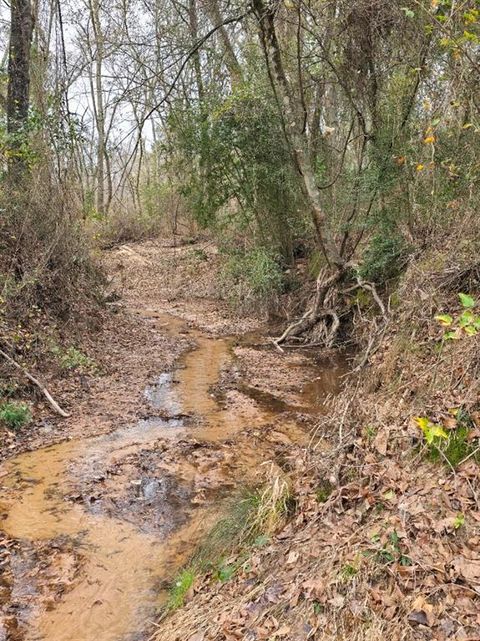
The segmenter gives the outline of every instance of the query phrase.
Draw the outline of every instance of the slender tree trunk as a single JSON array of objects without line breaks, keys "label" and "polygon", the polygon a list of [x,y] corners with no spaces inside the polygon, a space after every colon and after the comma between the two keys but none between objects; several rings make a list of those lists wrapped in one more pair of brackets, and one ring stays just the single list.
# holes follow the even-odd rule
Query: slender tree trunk
[{"label": "slender tree trunk", "polygon": [[266,5],[262,0],[253,0],[253,5],[259,22],[261,42],[265,53],[272,87],[277,96],[283,121],[285,134],[292,151],[296,168],[300,177],[300,185],[309,206],[318,244],[329,264],[339,267],[343,266],[343,261],[331,235],[321,203],[320,192],[317,186],[308,143],[308,139],[304,124],[304,116],[301,99],[299,103],[287,76],[275,24],[275,6],[271,4]]},{"label": "slender tree trunk", "polygon": [[218,32],[224,52],[225,58],[225,63],[231,78],[232,85],[240,83],[243,78],[242,70],[227,30],[223,23],[224,21],[218,4],[218,0],[204,0],[204,4],[206,12],[213,26],[218,28]]},{"label": "slender tree trunk", "polygon": [[[198,20],[196,0],[189,0],[189,29],[193,47],[198,39]],[[193,55],[193,62],[197,87],[198,98],[200,104],[203,102],[204,92],[203,82],[201,73],[200,54],[198,49]]]},{"label": "slender tree trunk", "polygon": [[102,28],[100,18],[100,11],[99,0],[91,0],[90,5],[90,11],[94,34],[95,42],[95,103],[96,107],[95,111],[97,132],[97,173],[96,208],[99,215],[103,216],[105,212],[105,119],[102,77],[102,72],[104,53],[104,46]]},{"label": "slender tree trunk", "polygon": [[20,154],[28,118],[29,107],[31,47],[33,34],[34,20],[30,0],[11,0],[11,18],[8,69],[7,114],[7,130],[11,137],[11,156],[9,166],[9,173],[15,177],[24,170],[25,164]]}]

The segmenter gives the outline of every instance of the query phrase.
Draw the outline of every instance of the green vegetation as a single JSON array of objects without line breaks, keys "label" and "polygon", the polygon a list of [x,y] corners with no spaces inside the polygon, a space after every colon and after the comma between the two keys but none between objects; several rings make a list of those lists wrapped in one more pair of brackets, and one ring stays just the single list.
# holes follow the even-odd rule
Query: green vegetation
[{"label": "green vegetation", "polygon": [[10,429],[17,430],[27,425],[31,421],[32,417],[29,407],[24,403],[9,401],[0,403],[0,420],[4,425]]},{"label": "green vegetation", "polygon": [[182,570],[175,580],[173,586],[170,591],[167,606],[168,611],[173,611],[183,606],[186,598],[189,592],[193,587],[195,579],[195,572],[192,568]]},{"label": "green vegetation", "polygon": [[405,260],[408,254],[408,247],[403,237],[397,233],[393,235],[383,234],[375,235],[367,246],[363,255],[362,265],[359,270],[359,274],[363,279],[377,283],[383,283],[399,275],[405,263]]},{"label": "green vegetation", "polygon": [[315,496],[318,503],[322,503],[326,502],[334,490],[334,486],[330,482],[328,479],[324,479],[319,485],[315,493]]},{"label": "green vegetation", "polygon": [[225,283],[225,290],[229,299],[239,307],[247,307],[260,302],[270,302],[281,292],[283,285],[283,276],[278,257],[273,256],[272,252],[260,247],[256,247],[249,251],[243,252],[230,253],[226,259],[223,275]]},{"label": "green vegetation", "polygon": [[186,595],[192,586],[196,577],[208,574],[216,581],[227,582],[235,575],[238,569],[247,565],[251,549],[266,545],[270,537],[286,520],[293,512],[295,504],[288,483],[278,477],[273,477],[270,483],[260,490],[246,490],[231,500],[224,517],[216,523],[206,537],[202,540],[191,561],[178,575],[172,585],[166,611],[170,611],[182,606]]},{"label": "green vegetation", "polygon": [[456,421],[454,428],[448,429],[439,424],[435,424],[425,417],[417,417],[415,421],[424,434],[429,457],[432,461],[445,463],[450,468],[456,468],[463,462],[471,458],[480,462],[480,452],[478,452],[478,440],[470,438],[474,425],[469,415],[460,408],[453,411]]},{"label": "green vegetation", "polygon": [[64,350],[57,346],[54,346],[51,351],[56,357],[62,369],[69,370],[75,370],[80,369],[86,371],[95,372],[98,368],[98,367],[94,360],[89,357],[73,346],[71,346]]},{"label": "green vegetation", "polygon": [[478,305],[473,297],[464,293],[459,293],[459,300],[464,310],[455,317],[449,314],[441,314],[434,317],[443,327],[448,328],[443,335],[443,340],[458,340],[465,336],[475,336],[480,330],[480,316],[474,313],[474,309]]}]

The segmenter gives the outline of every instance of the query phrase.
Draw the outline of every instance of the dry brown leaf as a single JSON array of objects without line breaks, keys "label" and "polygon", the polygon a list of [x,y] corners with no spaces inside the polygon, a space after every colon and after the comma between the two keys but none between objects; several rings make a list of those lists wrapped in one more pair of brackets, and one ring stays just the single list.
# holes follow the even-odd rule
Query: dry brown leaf
[{"label": "dry brown leaf", "polygon": [[467,559],[467,558],[460,556],[453,559],[452,565],[456,573],[462,576],[466,581],[480,582],[480,560]]},{"label": "dry brown leaf", "polygon": [[389,429],[381,429],[377,434],[374,439],[373,444],[376,449],[381,455],[385,456],[387,452],[388,445],[390,432]]},{"label": "dry brown leaf", "polygon": [[322,595],[325,589],[325,585],[323,579],[312,579],[305,581],[302,585],[303,589],[307,591],[309,597],[318,598]]},{"label": "dry brown leaf", "polygon": [[293,551],[293,550],[289,552],[286,562],[288,565],[296,563],[299,557],[299,553],[297,551]]}]

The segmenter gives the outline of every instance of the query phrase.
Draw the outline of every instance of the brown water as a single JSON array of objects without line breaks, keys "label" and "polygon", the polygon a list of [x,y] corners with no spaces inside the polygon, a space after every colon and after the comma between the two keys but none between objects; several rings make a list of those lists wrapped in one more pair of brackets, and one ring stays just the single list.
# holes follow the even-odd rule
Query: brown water
[{"label": "brown water", "polygon": [[[32,542],[53,541],[61,537],[71,541],[81,557],[80,567],[72,584],[50,608],[33,607],[29,615],[28,628],[23,638],[28,641],[127,641],[146,637],[137,636],[166,595],[158,588],[159,582],[173,575],[185,560],[195,543],[215,516],[215,506],[205,505],[193,510],[186,522],[166,537],[145,533],[138,527],[118,518],[96,513],[66,499],[75,481],[91,478],[110,460],[136,452],[160,439],[175,440],[190,434],[199,441],[218,442],[230,438],[247,427],[260,427],[269,423],[282,408],[265,402],[242,412],[221,408],[211,393],[211,387],[217,383],[221,371],[232,359],[232,340],[211,338],[197,331],[188,331],[197,346],[184,356],[174,373],[165,373],[145,392],[152,405],[175,418],[142,420],[134,426],[96,437],[69,441],[20,455],[6,463],[2,471],[5,498],[1,504],[5,517],[0,527],[8,537]],[[338,386],[338,372],[323,375],[306,390],[305,401],[310,405]],[[176,336],[185,333],[184,322],[148,310],[141,315],[149,317],[164,331]],[[293,422],[286,421],[282,429],[294,440],[302,439],[303,431]],[[244,466],[256,465],[261,457],[261,451],[255,456],[244,456]],[[194,415],[200,419],[200,423],[189,427],[180,415]],[[7,637],[0,624],[0,640]]]}]

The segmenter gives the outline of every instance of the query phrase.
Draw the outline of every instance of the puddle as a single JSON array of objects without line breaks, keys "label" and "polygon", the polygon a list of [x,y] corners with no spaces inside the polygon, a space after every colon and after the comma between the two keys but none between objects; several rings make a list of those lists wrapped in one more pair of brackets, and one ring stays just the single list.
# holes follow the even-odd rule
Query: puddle
[{"label": "puddle", "polygon": [[[256,403],[221,407],[211,392],[223,369],[231,363],[233,340],[209,337],[195,330],[188,330],[181,320],[149,310],[141,315],[150,318],[161,330],[175,336],[188,336],[196,345],[181,358],[174,372],[162,374],[144,393],[153,411],[161,414],[97,437],[67,441],[18,456],[5,464],[1,475],[3,487],[0,514],[0,528],[9,538],[20,540],[20,549],[28,550],[33,546],[51,545],[60,538],[77,556],[73,572],[74,554],[64,555],[61,562],[69,568],[69,580],[53,600],[46,605],[33,588],[37,574],[45,569],[31,568],[28,572],[13,568],[16,595],[29,594],[30,601],[17,616],[17,638],[27,641],[126,641],[149,638],[145,626],[152,620],[166,593],[158,587],[184,563],[195,544],[215,517],[215,499],[187,511],[182,488],[176,487],[174,477],[158,477],[148,473],[134,482],[132,493],[139,500],[154,506],[166,526],[153,532],[142,531],[141,524],[107,514],[88,503],[71,501],[71,494],[81,481],[104,478],[107,469],[118,461],[155,447],[160,443],[177,443],[186,438],[202,443],[220,445],[244,429],[264,426],[290,407],[282,401],[245,385],[245,391]],[[339,373],[330,364],[318,379],[305,388],[301,401],[312,407],[320,404],[326,392],[337,390]],[[253,469],[262,453],[235,452],[236,463]],[[290,427],[290,437],[296,440],[303,431],[293,423]],[[225,486],[230,487],[241,482],[239,478],[225,478]],[[59,561],[52,558],[50,572],[60,572]],[[8,634],[0,618],[0,640]],[[206,472],[219,468],[213,458]],[[289,433],[288,420],[284,432]]]}]

